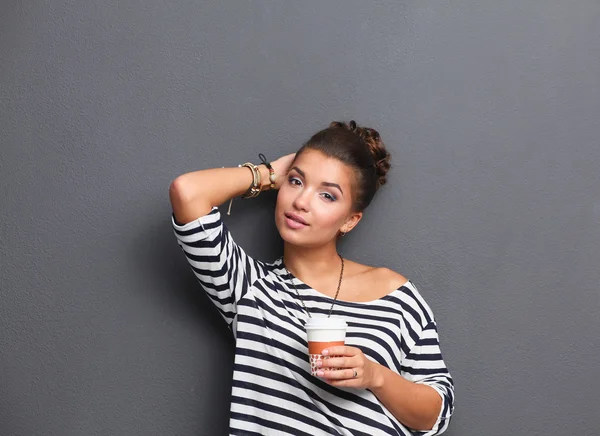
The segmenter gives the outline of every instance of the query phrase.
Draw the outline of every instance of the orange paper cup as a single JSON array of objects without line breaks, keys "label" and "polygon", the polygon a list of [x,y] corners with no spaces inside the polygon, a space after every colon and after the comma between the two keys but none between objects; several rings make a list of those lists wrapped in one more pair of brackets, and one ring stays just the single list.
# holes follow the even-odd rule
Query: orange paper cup
[{"label": "orange paper cup", "polygon": [[307,331],[309,360],[311,368],[311,374],[316,376],[318,368],[316,363],[320,360],[335,356],[322,356],[322,351],[328,347],[344,345],[347,327],[346,323],[342,318],[312,317],[307,320],[305,327]]}]

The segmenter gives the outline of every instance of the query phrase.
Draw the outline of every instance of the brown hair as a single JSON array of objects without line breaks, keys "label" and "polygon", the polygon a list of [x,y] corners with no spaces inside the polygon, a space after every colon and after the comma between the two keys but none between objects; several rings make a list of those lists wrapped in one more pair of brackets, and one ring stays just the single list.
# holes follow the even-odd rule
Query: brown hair
[{"label": "brown hair", "polygon": [[355,174],[354,211],[363,211],[370,203],[379,187],[386,183],[386,175],[390,168],[391,155],[386,149],[379,133],[374,129],[367,127],[361,127],[354,120],[347,122],[333,121],[329,127],[314,134],[298,151],[296,157],[300,155],[306,149],[318,150],[327,156],[337,159],[352,168]]}]

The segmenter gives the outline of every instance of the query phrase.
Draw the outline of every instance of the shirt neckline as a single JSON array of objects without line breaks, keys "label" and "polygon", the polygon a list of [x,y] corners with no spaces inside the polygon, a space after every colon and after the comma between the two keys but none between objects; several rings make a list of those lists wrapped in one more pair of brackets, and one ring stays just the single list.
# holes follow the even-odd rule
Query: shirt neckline
[{"label": "shirt neckline", "polygon": [[[296,286],[301,285],[303,291],[308,291],[317,296],[330,302],[334,300],[334,298],[320,292],[301,280],[290,272],[289,273],[289,278],[287,272],[283,265],[283,257],[280,257],[271,264],[279,271],[274,272],[277,276],[286,282],[288,282],[290,287],[293,289],[292,283],[295,279]],[[388,299],[403,288],[407,288],[412,281],[408,280],[382,297],[372,300],[366,301],[353,301],[337,299],[336,304],[340,303],[347,305],[368,305],[380,302]]]}]

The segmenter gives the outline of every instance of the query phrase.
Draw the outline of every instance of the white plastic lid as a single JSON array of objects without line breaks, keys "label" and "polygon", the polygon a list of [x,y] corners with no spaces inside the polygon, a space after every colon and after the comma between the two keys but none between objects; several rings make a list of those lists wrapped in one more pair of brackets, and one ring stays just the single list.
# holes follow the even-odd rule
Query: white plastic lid
[{"label": "white plastic lid", "polygon": [[307,319],[305,326],[306,330],[313,329],[347,329],[347,324],[345,320],[341,318],[336,317],[314,316]]}]

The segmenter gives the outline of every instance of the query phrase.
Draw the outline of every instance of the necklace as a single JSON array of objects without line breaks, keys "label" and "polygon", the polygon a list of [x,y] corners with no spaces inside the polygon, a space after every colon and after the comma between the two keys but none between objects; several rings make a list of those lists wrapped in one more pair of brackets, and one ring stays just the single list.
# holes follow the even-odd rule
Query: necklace
[{"label": "necklace", "polygon": [[[337,299],[340,289],[343,277],[344,267],[344,259],[338,252],[341,262],[341,268],[337,290],[329,311],[328,318],[331,317],[332,312],[335,302],[336,304]],[[284,267],[288,275],[292,276],[291,282],[296,294],[302,305],[309,318],[313,318],[312,317],[299,293],[294,281],[295,276],[292,275],[284,264]]]}]

